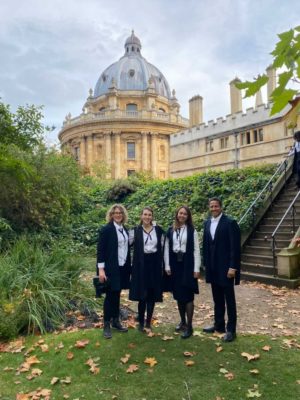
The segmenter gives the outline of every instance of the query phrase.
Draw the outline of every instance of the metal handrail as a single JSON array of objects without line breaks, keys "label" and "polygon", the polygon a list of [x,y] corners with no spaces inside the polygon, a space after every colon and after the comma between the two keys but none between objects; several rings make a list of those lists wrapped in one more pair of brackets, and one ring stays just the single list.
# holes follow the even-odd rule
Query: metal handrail
[{"label": "metal handrail", "polygon": [[294,205],[300,195],[300,189],[288,207],[286,211],[271,235],[272,240],[271,244],[272,248],[273,262],[273,274],[275,277],[276,269],[276,253],[275,255],[276,247],[276,241],[275,236],[278,230],[288,214],[289,214],[292,209],[292,212],[293,233],[295,233],[295,216],[296,212],[295,209],[295,205]]},{"label": "metal handrail", "polygon": [[[248,208],[241,218],[238,222],[239,226],[241,224],[246,217],[251,211],[253,219],[254,221],[255,215],[255,211],[254,213],[255,206],[258,201],[262,196],[262,195],[268,188],[271,193],[271,197],[273,193],[273,184],[272,182],[274,178],[278,173],[282,167],[284,167],[285,185],[287,180],[286,175],[289,156],[287,156],[280,164],[272,176],[258,195]],[[273,199],[270,201],[273,202]]]}]

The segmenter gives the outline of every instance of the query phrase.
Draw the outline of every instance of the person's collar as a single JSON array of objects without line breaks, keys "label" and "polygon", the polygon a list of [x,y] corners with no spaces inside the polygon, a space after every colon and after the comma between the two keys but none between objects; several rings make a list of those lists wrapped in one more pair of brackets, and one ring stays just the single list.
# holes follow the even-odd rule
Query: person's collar
[{"label": "person's collar", "polygon": [[122,224],[118,225],[120,224],[117,224],[114,220],[113,223],[117,230],[118,229],[123,229],[123,225]]},{"label": "person's collar", "polygon": [[214,221],[219,221],[223,214],[222,211],[215,219],[212,215],[211,220]]}]

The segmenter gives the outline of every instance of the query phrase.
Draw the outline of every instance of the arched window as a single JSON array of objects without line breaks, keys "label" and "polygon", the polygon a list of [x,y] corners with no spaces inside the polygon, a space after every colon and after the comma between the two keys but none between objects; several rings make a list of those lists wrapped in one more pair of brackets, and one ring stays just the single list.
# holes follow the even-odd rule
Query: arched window
[{"label": "arched window", "polygon": [[128,103],[126,106],[126,111],[137,111],[137,104],[132,103]]},{"label": "arched window", "polygon": [[165,113],[166,112],[164,108],[159,108],[159,112],[160,111]]}]

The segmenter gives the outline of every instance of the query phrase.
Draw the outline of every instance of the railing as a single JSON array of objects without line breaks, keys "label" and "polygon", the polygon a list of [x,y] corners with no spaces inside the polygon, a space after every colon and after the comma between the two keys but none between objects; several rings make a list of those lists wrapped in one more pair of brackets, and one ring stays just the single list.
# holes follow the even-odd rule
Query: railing
[{"label": "railing", "polygon": [[281,163],[276,170],[272,176],[258,195],[248,208],[244,214],[239,221],[239,226],[244,221],[249,214],[251,214],[252,220],[252,226],[254,225],[256,217],[256,212],[258,205],[259,200],[266,200],[266,196],[269,196],[271,205],[273,204],[274,196],[274,184],[284,175],[284,186],[286,185],[287,177],[287,172],[289,160],[289,157],[286,157]]},{"label": "railing", "polygon": [[295,219],[296,210],[295,207],[295,203],[300,195],[300,189],[288,207],[285,213],[276,227],[271,236],[272,240],[271,244],[272,248],[273,264],[273,275],[276,276],[276,240],[275,236],[279,229],[282,224],[288,215],[291,214],[292,217],[293,229],[292,233],[294,234],[296,232]]}]

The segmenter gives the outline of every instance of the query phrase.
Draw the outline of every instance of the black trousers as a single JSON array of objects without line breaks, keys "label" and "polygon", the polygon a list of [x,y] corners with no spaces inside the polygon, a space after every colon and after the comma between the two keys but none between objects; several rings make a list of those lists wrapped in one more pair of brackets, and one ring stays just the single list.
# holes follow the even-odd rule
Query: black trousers
[{"label": "black trousers", "polygon": [[216,330],[221,332],[225,332],[225,309],[227,309],[227,313],[228,319],[226,329],[226,331],[234,333],[236,332],[237,314],[234,288],[234,284],[225,287],[212,283],[211,285],[213,298],[214,302],[214,315],[215,321],[214,326]]},{"label": "black trousers", "polygon": [[119,317],[120,303],[120,295],[121,291],[115,291],[107,290],[105,297],[103,308],[104,314],[104,320],[105,322],[109,322],[112,318],[117,318]]}]

